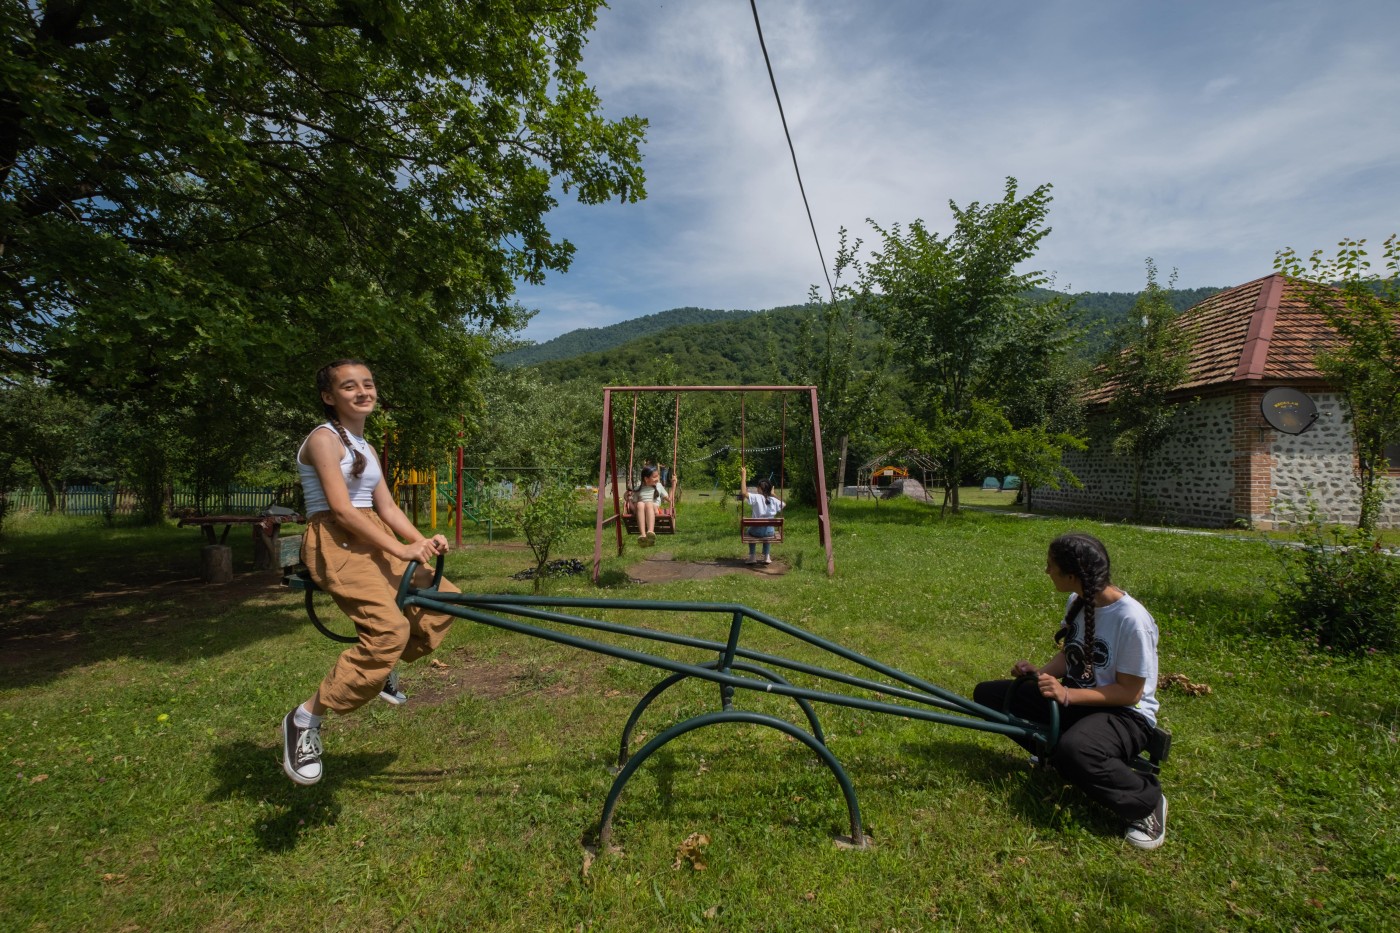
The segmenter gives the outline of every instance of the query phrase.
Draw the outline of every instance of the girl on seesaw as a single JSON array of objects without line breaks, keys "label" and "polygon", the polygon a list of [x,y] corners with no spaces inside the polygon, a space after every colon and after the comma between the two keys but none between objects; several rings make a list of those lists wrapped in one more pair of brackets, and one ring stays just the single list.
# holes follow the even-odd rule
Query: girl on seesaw
[{"label": "girl on seesaw", "polygon": [[636,509],[640,546],[649,547],[655,544],[655,529],[657,514],[668,499],[667,493],[660,481],[657,466],[647,465],[642,468],[640,482],[636,496]]},{"label": "girl on seesaw", "polygon": [[[284,772],[296,783],[310,786],[322,778],[320,726],[328,709],[346,715],[377,696],[397,706],[408,699],[399,689],[396,665],[422,657],[438,647],[453,618],[413,608],[404,613],[396,606],[398,588],[409,561],[420,562],[414,584],[428,586],[434,569],[428,565],[449,548],[443,535],[425,539],[394,502],[375,452],[363,437],[366,421],[378,400],[372,373],[362,362],[346,359],[328,364],[316,374],[316,384],[327,421],[310,432],[298,451],[297,466],[305,497],[307,523],[301,554],[312,578],[354,622],[360,641],[343,652],[314,694],[286,715],[281,724]],[[439,588],[454,592],[458,589],[443,579]]]},{"label": "girl on seesaw", "polygon": [[[740,496],[747,500],[753,518],[775,518],[785,506],[784,502],[772,495],[772,484],[768,479],[762,479],[757,482],[758,493],[749,492],[745,467],[741,467],[741,485]],[[775,534],[775,526],[750,526],[744,529],[749,537],[772,538]],[[763,543],[763,564],[771,564],[771,542],[766,540]],[[755,542],[749,542],[749,554],[745,564],[753,564],[757,563]]]},{"label": "girl on seesaw", "polygon": [[1140,849],[1155,849],[1164,843],[1168,804],[1156,776],[1136,771],[1130,764],[1147,746],[1157,721],[1158,632],[1153,618],[1141,604],[1111,582],[1109,557],[1102,542],[1087,534],[1073,533],[1057,537],[1050,545],[1045,569],[1057,591],[1070,594],[1063,623],[1055,639],[1063,648],[1039,669],[1026,660],[1017,660],[1010,671],[1017,679],[982,682],[974,688],[973,701],[995,710],[1004,710],[1006,697],[1011,694],[1009,712],[1025,720],[1048,722],[1048,702],[1060,703],[1061,737],[1048,762],[1068,781],[1116,813],[1127,825],[1125,840]]}]

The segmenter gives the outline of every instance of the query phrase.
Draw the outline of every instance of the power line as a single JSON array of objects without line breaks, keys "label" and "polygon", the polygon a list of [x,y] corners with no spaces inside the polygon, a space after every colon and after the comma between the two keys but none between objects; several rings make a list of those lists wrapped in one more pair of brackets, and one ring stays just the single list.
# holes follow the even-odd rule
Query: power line
[{"label": "power line", "polygon": [[785,136],[786,137],[799,187],[822,266],[823,274],[826,280],[833,304],[836,300],[833,287],[820,244],[811,210],[802,180],[795,150],[788,127],[772,66],[764,40],[755,0],[749,0],[760,45],[778,108]]}]

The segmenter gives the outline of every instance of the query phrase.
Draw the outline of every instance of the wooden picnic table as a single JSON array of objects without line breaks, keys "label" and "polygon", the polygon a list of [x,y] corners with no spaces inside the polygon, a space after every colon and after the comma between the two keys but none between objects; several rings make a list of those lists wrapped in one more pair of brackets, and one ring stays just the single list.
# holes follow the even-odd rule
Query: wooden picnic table
[{"label": "wooden picnic table", "polygon": [[[281,524],[287,522],[300,523],[303,517],[295,513],[282,513],[267,515],[233,515],[191,516],[181,517],[177,527],[198,527],[203,534],[206,546],[225,544],[230,530],[235,525],[252,525],[254,547],[254,567],[259,570],[280,569],[280,559],[277,549],[273,544],[279,533]],[[215,528],[223,525],[222,533],[216,537]],[[206,571],[206,579],[210,574]]]}]

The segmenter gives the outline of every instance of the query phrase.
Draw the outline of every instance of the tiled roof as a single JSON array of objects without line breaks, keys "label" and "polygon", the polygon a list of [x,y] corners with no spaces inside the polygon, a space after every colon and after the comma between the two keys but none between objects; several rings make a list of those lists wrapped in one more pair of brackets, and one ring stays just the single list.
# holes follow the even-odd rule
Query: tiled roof
[{"label": "tiled roof", "polygon": [[[1317,351],[1336,344],[1337,336],[1318,312],[1310,307],[1301,286],[1276,273],[1220,292],[1184,311],[1173,325],[1190,333],[1190,358],[1187,377],[1176,389],[1183,392],[1250,382],[1318,380],[1324,378],[1314,362]],[[1092,404],[1108,401],[1111,385],[1090,390],[1085,399]]]}]

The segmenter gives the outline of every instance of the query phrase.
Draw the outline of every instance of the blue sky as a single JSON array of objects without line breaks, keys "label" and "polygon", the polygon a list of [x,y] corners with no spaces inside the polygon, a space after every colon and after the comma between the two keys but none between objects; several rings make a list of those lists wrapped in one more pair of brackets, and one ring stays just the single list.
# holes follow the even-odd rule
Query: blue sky
[{"label": "blue sky", "polygon": [[[841,226],[868,243],[877,238],[866,218],[886,227],[918,218],[939,233],[951,229],[947,204],[998,200],[1007,176],[1017,177],[1024,193],[1047,181],[1054,185],[1049,234],[1032,264],[1070,291],[1138,291],[1144,285],[1147,256],[1183,287],[1234,285],[1270,273],[1277,249],[1329,250],[1344,236],[1367,237],[1374,248],[1400,225],[1400,4],[1391,0],[1184,0],[1150,3],[1127,0],[758,0],[763,29],[823,250],[829,265]],[[574,328],[603,326],[676,307],[757,309],[804,302],[810,285],[824,281],[746,0],[612,0],[590,41],[583,65],[611,117],[636,113],[651,120],[643,153],[649,197],[638,204],[586,206],[562,199],[549,227],[578,246],[571,271],[519,292],[520,303],[539,312],[523,335],[542,342]]]}]

